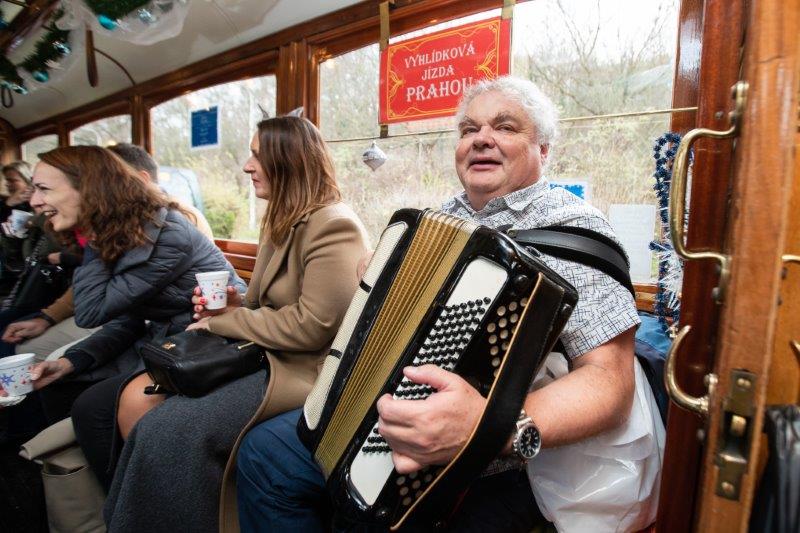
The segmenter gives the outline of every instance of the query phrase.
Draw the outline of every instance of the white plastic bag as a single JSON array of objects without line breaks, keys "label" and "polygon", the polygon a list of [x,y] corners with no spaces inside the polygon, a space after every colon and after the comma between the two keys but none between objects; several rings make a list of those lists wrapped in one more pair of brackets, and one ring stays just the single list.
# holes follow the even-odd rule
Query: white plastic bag
[{"label": "white plastic bag", "polygon": [[[643,529],[655,521],[665,438],[665,431],[653,394],[639,363],[635,360],[635,395],[628,421],[623,426],[577,443],[557,448],[542,450],[538,456],[528,463],[528,473],[535,498],[544,517],[554,523],[559,532],[628,532]],[[567,363],[561,354],[551,353],[534,382],[534,390],[568,373]]]}]

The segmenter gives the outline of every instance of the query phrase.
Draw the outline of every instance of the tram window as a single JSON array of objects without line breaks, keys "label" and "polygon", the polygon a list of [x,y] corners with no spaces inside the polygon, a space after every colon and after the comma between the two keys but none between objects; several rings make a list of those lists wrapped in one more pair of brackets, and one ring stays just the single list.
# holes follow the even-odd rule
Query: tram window
[{"label": "tram window", "polygon": [[130,143],[132,136],[132,128],[130,115],[119,115],[98,120],[81,126],[73,130],[70,134],[70,145],[91,145],[106,146],[119,143]]},{"label": "tram window", "polygon": [[389,157],[386,163],[373,172],[362,161],[362,152],[371,145],[371,138],[378,137],[378,79],[379,57],[378,45],[374,44],[325,61],[320,67],[320,126],[324,137],[328,142],[336,167],[338,182],[344,198],[362,218],[373,241],[377,243],[377,238],[394,211],[402,207],[438,207],[443,199],[458,190],[452,163],[453,135],[449,132],[430,135],[391,138],[376,141]]},{"label": "tram window", "polygon": [[[271,116],[275,115],[276,79],[271,75],[209,87],[187,94],[151,108],[154,156],[160,166],[159,181],[166,190],[201,209],[210,223],[216,237],[250,241],[256,241],[265,207],[264,202],[255,198],[249,177],[242,172],[242,165],[249,155],[249,144],[257,123],[262,117],[259,105]],[[191,148],[191,112],[213,108],[218,107],[219,133],[218,145],[210,147]]]},{"label": "tram window", "polygon": [[46,152],[55,148],[58,146],[58,139],[57,135],[54,134],[50,135],[43,135],[32,139],[22,144],[21,147],[22,159],[27,162],[32,166],[36,164],[39,161],[38,154]]},{"label": "tram window", "polygon": [[[586,185],[587,200],[612,218],[612,223],[621,223],[611,212],[620,213],[627,206],[658,206],[653,190],[654,161],[652,154],[654,141],[669,129],[679,2],[675,0],[656,0],[649,2],[634,0],[575,0],[571,2],[556,0],[539,0],[517,4],[515,8],[512,73],[533,80],[553,99],[559,109],[561,135],[550,155],[550,163],[547,173],[550,178]],[[626,242],[629,254],[648,255],[647,240],[639,238],[637,246]],[[645,282],[655,277],[657,269],[652,255],[650,277],[640,272],[634,281]],[[617,227],[619,234],[630,228]],[[659,230],[654,221],[653,236]]]},{"label": "tram window", "polygon": [[[534,81],[554,100],[562,116],[561,137],[552,153],[547,175],[553,181],[582,184],[587,200],[608,215],[615,204],[655,206],[652,148],[654,140],[669,129],[678,0],[659,0],[644,3],[632,0],[589,1],[538,0],[515,5],[511,73]],[[320,67],[320,119],[323,135],[330,143],[344,197],[364,219],[371,237],[376,239],[394,209],[405,206],[436,206],[459,189],[453,166],[453,118],[441,118],[390,125],[388,139],[378,139],[378,44],[374,44],[327,60]],[[500,14],[497,9],[430,27],[392,39],[398,41]],[[361,155],[373,138],[389,157],[386,163],[373,172],[361,162]],[[647,281],[657,272],[653,270],[636,281]],[[600,117],[600,115],[632,114],[633,116]],[[649,254],[646,244],[640,253]],[[652,236],[657,230],[654,218]]]}]

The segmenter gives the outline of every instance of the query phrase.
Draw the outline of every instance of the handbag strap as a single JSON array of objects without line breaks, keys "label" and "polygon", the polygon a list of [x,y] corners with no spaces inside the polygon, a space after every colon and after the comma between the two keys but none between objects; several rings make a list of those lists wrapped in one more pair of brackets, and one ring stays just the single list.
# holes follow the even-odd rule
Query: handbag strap
[{"label": "handbag strap", "polygon": [[542,228],[521,230],[515,229],[505,229],[506,234],[520,244],[532,246],[543,253],[585,265],[603,272],[618,282],[624,287],[635,297],[635,291],[630,276],[628,259],[620,245],[607,236],[595,231],[584,228],[571,226],[551,226]]}]

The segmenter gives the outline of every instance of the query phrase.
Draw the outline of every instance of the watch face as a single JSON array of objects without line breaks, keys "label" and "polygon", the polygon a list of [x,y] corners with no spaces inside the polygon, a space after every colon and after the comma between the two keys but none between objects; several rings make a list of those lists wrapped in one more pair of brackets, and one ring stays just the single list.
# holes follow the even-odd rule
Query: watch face
[{"label": "watch face", "polygon": [[517,451],[524,459],[531,459],[537,454],[541,446],[541,439],[539,431],[534,426],[528,426],[521,431],[517,444]]}]

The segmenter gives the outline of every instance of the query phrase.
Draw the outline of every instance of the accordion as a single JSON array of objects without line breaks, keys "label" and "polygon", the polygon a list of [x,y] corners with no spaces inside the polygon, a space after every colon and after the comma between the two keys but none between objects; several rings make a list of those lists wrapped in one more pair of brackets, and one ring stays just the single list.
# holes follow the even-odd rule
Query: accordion
[{"label": "accordion", "polygon": [[[555,342],[578,300],[575,289],[536,257],[536,250],[526,250],[502,233],[440,212],[405,209],[396,212],[382,235],[323,366],[318,379],[307,400],[298,427],[299,436],[322,469],[337,512],[350,519],[398,530],[407,526],[424,527],[445,518],[469,484],[500,454],[511,434],[534,375]],[[401,371],[408,365],[435,364],[462,377],[487,399],[485,410],[466,445],[448,465],[429,466],[414,474],[400,475],[394,470],[390,447],[378,432],[377,400],[386,392],[397,398],[422,400],[436,391],[408,380]]]}]

